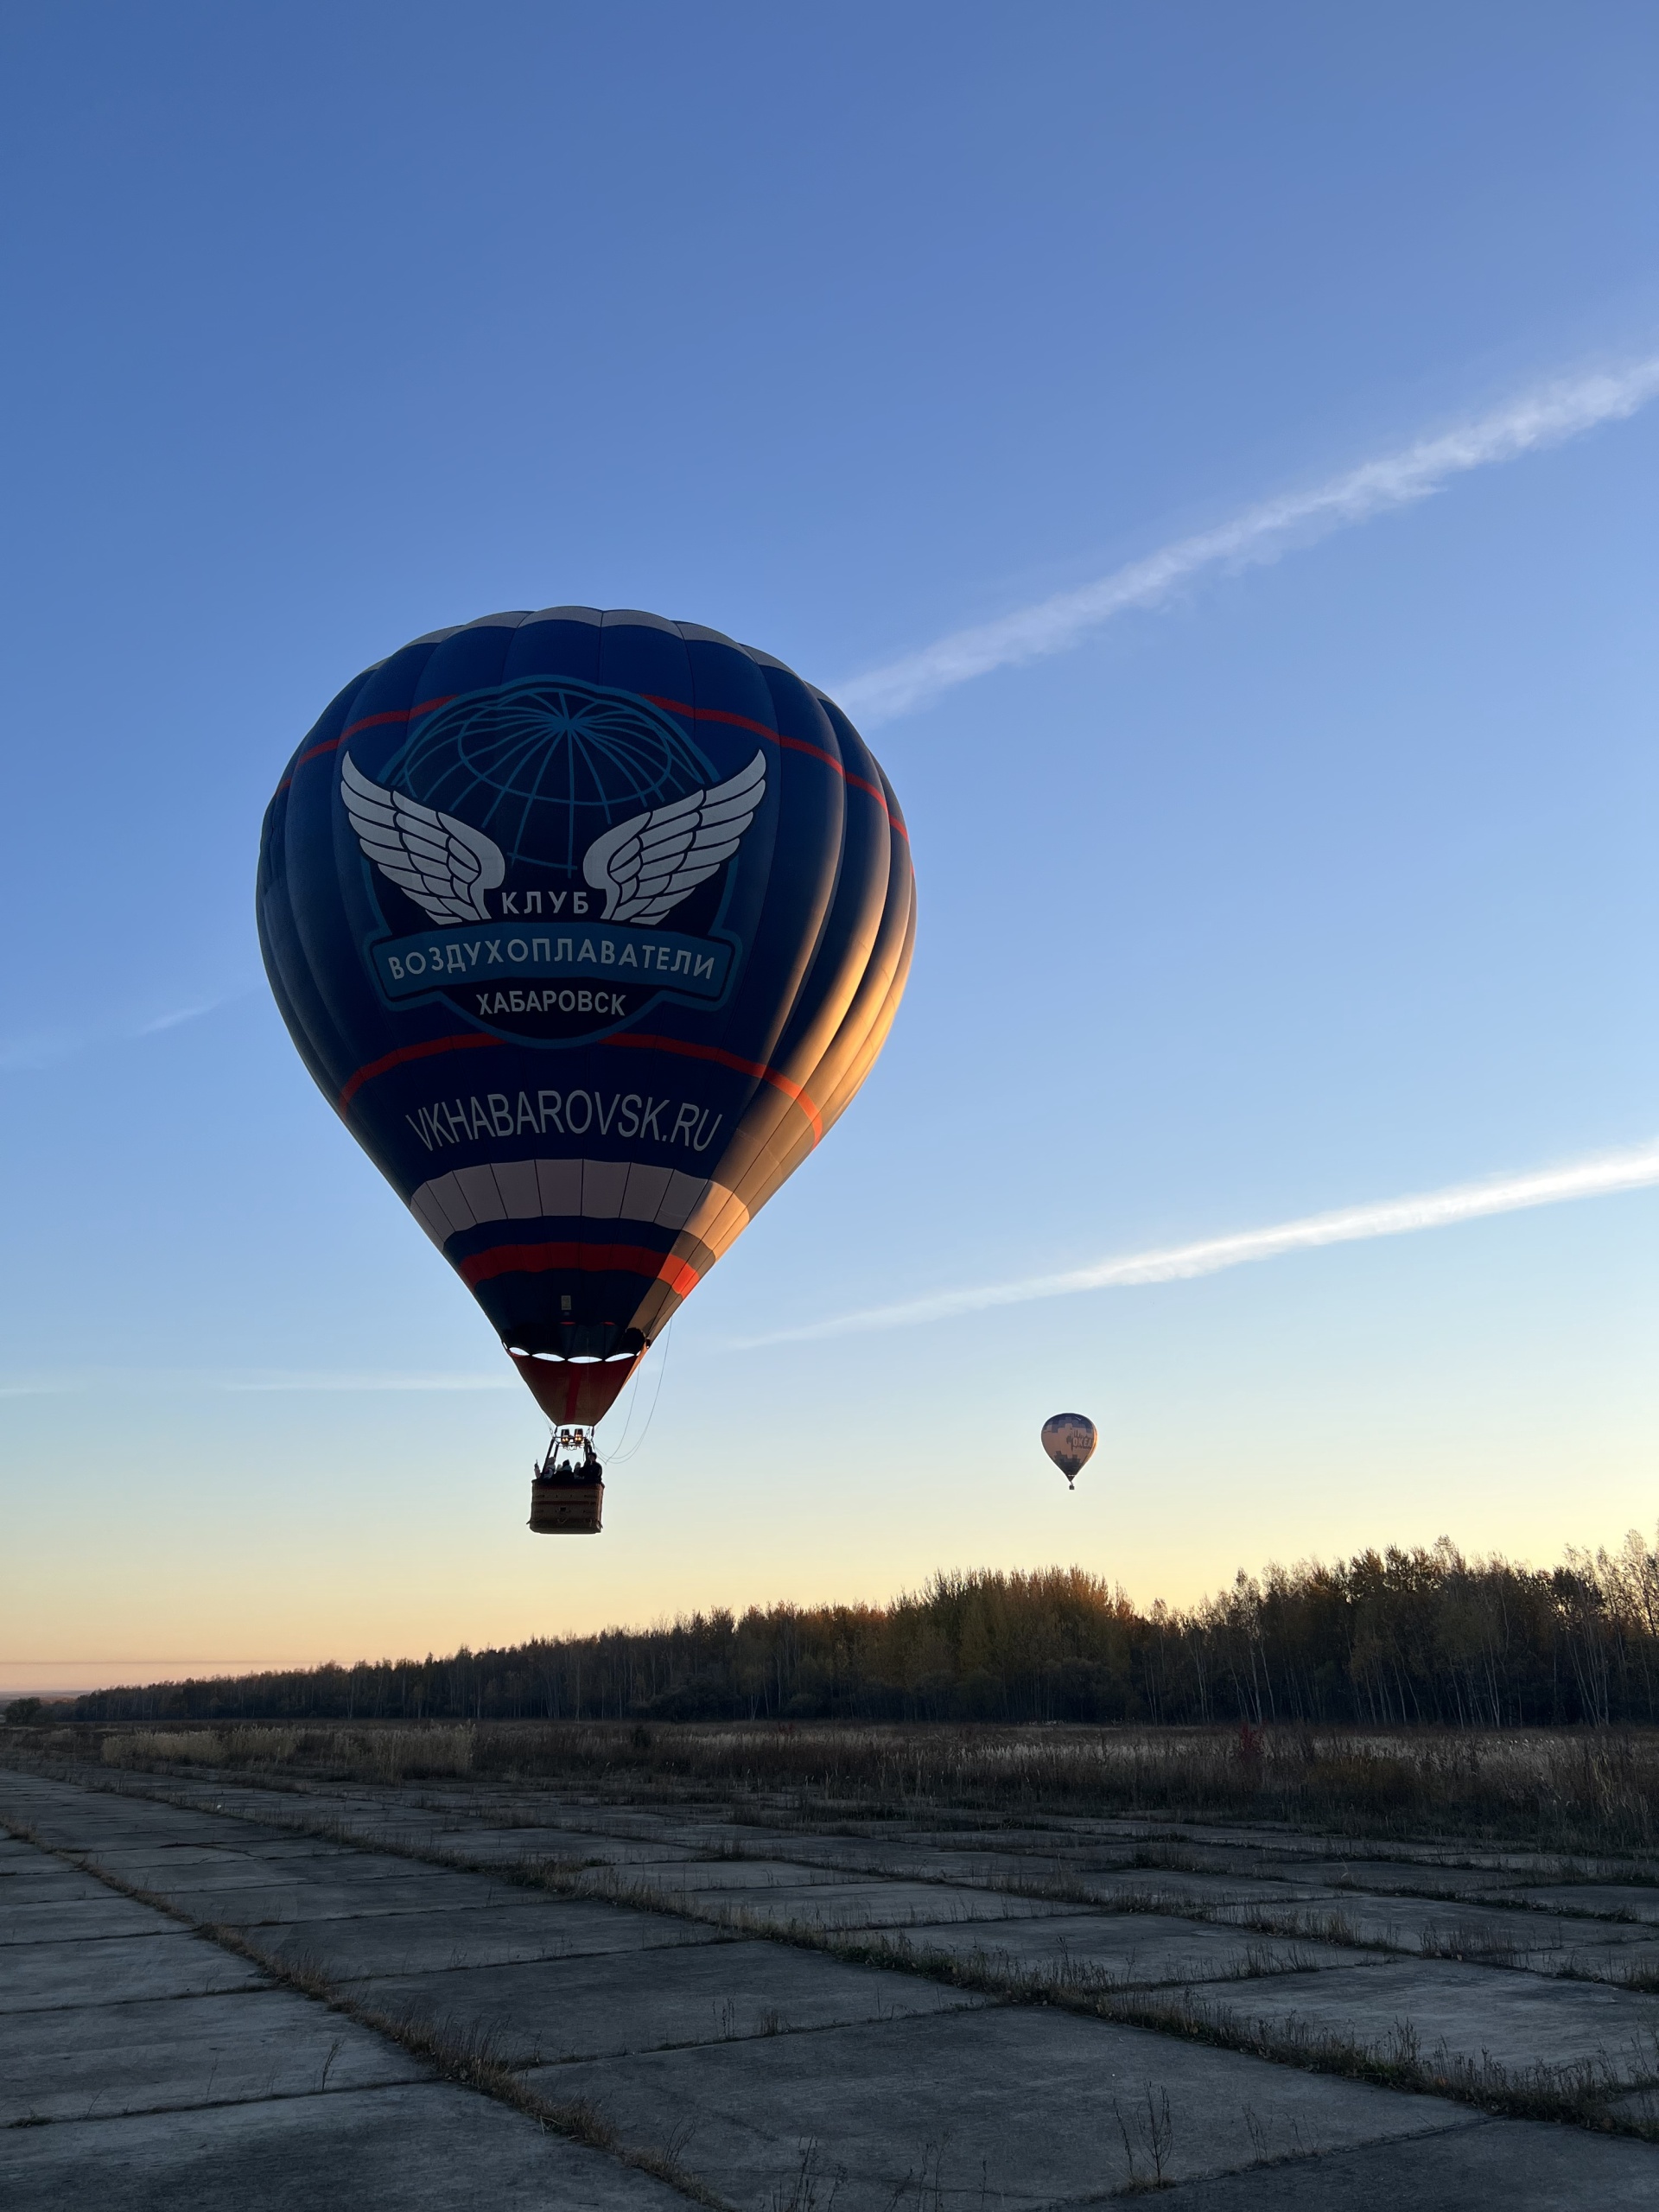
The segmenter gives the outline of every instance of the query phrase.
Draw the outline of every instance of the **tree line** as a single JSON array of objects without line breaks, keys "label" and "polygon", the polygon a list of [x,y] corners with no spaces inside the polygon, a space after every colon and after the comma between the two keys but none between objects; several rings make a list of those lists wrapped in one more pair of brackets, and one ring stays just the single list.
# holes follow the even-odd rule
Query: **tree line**
[{"label": "tree line", "polygon": [[507,1649],[109,1689],[78,1700],[73,1717],[90,1721],[201,1719],[900,1720],[1409,1725],[1490,1728],[1659,1721],[1659,1554],[1633,1532],[1616,1554],[1573,1552],[1548,1570],[1464,1555],[1446,1538],[1429,1548],[1368,1550],[1337,1565],[1272,1566],[1188,1610],[1135,1607],[1122,1590],[1080,1568],[946,1573],[887,1605],[710,1610],[658,1628],[543,1637]]}]

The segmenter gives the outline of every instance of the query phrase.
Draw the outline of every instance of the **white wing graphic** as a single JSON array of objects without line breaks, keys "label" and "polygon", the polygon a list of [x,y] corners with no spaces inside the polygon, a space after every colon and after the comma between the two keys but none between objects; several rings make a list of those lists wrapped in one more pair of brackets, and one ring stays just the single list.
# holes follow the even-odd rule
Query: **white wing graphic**
[{"label": "white wing graphic", "polygon": [[606,894],[605,920],[656,923],[734,854],[766,793],[766,760],[759,750],[751,763],[727,782],[629,819],[605,833],[589,846],[582,863],[586,882]]},{"label": "white wing graphic", "polygon": [[500,849],[481,831],[369,780],[346,754],[342,767],[342,798],[365,855],[439,925],[491,920],[484,893],[503,883],[506,867]]}]

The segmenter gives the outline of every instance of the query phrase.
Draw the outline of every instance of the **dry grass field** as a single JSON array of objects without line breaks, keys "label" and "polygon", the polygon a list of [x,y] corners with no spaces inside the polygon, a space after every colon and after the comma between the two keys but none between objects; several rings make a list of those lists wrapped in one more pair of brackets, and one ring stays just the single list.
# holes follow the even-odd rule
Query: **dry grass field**
[{"label": "dry grass field", "polygon": [[876,1821],[926,1816],[1163,1815],[1301,1824],[1351,1839],[1462,1837],[1572,1851],[1637,1852],[1659,1847],[1659,1730],[1517,1730],[1116,1727],[776,1724],[485,1723],[289,1725],[63,1730],[48,1740],[120,1769],[209,1767],[242,1773],[391,1784],[442,1777],[579,1784],[618,1804],[699,1802],[767,1805],[773,1818],[792,1807],[808,1824],[839,1816]]}]

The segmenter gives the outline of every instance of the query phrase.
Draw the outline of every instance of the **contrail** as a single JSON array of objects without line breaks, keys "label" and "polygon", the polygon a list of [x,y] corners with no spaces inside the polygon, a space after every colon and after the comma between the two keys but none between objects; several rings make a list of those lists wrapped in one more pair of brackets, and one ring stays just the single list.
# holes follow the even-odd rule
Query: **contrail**
[{"label": "contrail", "polygon": [[1456,1185],[1440,1190],[1302,1217],[1270,1227],[1105,1260],[1071,1271],[955,1290],[893,1305],[859,1311],[802,1326],[736,1341],[729,1348],[740,1350],[918,1325],[963,1313],[1108,1287],[1140,1286],[1192,1278],[1293,1251],[1427,1230],[1562,1201],[1659,1185],[1659,1140],[1643,1145],[1526,1173]]},{"label": "contrail", "polygon": [[989,622],[953,632],[926,647],[834,687],[833,695],[859,720],[872,726],[893,718],[975,677],[1067,649],[1119,613],[1156,607],[1183,584],[1208,570],[1236,568],[1271,559],[1287,548],[1428,498],[1459,475],[1563,442],[1604,423],[1629,418],[1659,394],[1659,355],[1651,355],[1624,368],[1551,381],[1478,418],[1361,465],[1308,490],[1273,498],[1212,530],[1180,539],[1095,582]]}]

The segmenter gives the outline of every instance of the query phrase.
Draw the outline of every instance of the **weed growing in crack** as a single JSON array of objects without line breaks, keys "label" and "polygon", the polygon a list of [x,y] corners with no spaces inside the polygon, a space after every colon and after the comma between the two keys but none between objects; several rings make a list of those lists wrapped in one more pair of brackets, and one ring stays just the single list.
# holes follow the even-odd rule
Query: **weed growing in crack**
[{"label": "weed growing in crack", "polygon": [[[1114,2097],[1112,2107],[1123,2147],[1128,2175],[1124,2195],[1173,2186],[1165,2171],[1172,2152],[1174,2130],[1167,2090],[1147,2083],[1144,2089],[1144,2101],[1132,2105],[1127,2117],[1118,2100]],[[1138,2167],[1135,2155],[1137,2144],[1151,2170],[1147,2174]]]},{"label": "weed growing in crack", "polygon": [[846,2175],[839,2167],[827,2177],[823,2170],[818,2145],[814,2138],[801,2144],[797,2166],[774,2186],[768,2205],[768,2212],[831,2212]]},{"label": "weed growing in crack", "polygon": [[681,2162],[682,2157],[696,2131],[697,2122],[695,2117],[689,2116],[682,2119],[671,2128],[662,2146],[662,2155],[670,2165],[677,2167]]}]

